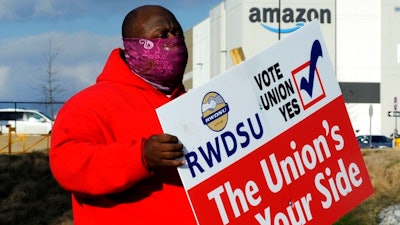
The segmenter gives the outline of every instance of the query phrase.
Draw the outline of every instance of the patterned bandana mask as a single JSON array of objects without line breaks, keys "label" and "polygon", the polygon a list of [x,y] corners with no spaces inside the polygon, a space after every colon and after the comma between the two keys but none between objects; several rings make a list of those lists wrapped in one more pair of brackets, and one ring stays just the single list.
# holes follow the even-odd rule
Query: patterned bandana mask
[{"label": "patterned bandana mask", "polygon": [[172,37],[170,38],[156,38],[152,39],[134,38],[124,38],[123,42],[125,50],[125,57],[128,65],[131,70],[159,90],[165,93],[169,94],[182,83],[183,76],[188,58],[188,54],[184,38],[178,37]]}]

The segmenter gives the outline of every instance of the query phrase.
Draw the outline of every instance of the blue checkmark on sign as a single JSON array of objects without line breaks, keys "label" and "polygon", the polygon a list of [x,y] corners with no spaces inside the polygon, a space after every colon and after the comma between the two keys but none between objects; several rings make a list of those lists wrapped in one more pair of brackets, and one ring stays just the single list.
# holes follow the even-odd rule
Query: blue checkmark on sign
[{"label": "blue checkmark on sign", "polygon": [[304,90],[308,93],[311,98],[312,96],[314,83],[314,79],[316,67],[317,62],[319,57],[322,57],[322,48],[320,42],[316,39],[313,44],[311,49],[310,62],[309,69],[310,67],[308,79],[306,77],[302,77],[301,81],[300,82],[300,90]]}]

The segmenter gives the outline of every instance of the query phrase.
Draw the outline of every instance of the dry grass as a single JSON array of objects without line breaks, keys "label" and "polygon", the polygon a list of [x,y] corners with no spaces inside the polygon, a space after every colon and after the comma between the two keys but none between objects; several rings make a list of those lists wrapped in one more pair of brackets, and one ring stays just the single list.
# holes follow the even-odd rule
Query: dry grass
[{"label": "dry grass", "polygon": [[338,225],[352,225],[356,224],[361,225],[375,225],[379,223],[377,216],[382,209],[395,204],[400,204],[400,150],[389,149],[391,150],[363,150],[364,157],[369,173],[375,191],[373,195],[346,215],[335,224]]},{"label": "dry grass", "polygon": [[[72,225],[72,221],[70,195],[60,188],[51,175],[49,168],[47,154],[38,152],[27,154],[9,156],[0,154],[0,224],[5,225]],[[375,191],[373,195],[338,221],[335,225],[374,225],[378,224],[377,216],[380,211],[387,206],[400,203],[400,150],[363,150],[364,159],[365,159]]]},{"label": "dry grass", "polygon": [[71,204],[70,195],[67,193],[55,182],[49,169],[48,157],[46,153],[35,152],[34,153],[15,155],[0,155],[0,224],[5,225],[72,225]]}]

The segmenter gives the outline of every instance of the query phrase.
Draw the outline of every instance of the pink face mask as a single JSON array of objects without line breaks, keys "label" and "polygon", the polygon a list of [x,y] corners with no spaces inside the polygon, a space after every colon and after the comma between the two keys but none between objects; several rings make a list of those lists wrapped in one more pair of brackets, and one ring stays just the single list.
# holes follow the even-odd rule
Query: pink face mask
[{"label": "pink face mask", "polygon": [[159,90],[165,93],[169,94],[182,83],[183,76],[188,58],[188,54],[184,38],[180,37],[171,37],[169,38],[156,38],[152,39],[136,38],[124,38],[123,42],[125,50],[125,57],[128,65],[131,70]]}]

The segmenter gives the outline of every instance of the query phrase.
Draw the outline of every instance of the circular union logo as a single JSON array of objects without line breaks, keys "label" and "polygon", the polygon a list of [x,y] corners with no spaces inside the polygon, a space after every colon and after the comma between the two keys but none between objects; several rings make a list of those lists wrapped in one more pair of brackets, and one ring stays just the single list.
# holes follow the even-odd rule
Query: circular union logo
[{"label": "circular union logo", "polygon": [[206,125],[212,130],[217,132],[222,130],[226,127],[228,119],[228,115],[229,109],[228,105],[224,100],[221,95],[216,92],[208,92],[204,97],[202,103],[202,120],[204,125]]}]

